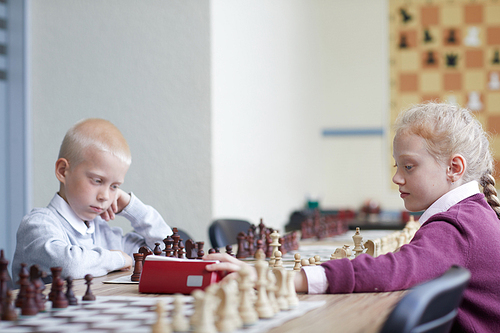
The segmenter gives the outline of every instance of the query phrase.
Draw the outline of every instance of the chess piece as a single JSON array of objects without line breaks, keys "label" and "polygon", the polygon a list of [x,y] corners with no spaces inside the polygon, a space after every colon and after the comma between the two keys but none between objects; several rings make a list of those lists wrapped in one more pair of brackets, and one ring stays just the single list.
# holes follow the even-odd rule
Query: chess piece
[{"label": "chess piece", "polygon": [[425,29],[424,32],[424,41],[425,43],[429,43],[433,41],[433,39],[431,35],[429,30],[427,29]]},{"label": "chess piece", "polygon": [[159,242],[155,242],[155,246],[153,250],[153,254],[156,255],[161,255],[162,253],[162,251],[160,247],[160,243]]},{"label": "chess piece", "polygon": [[45,295],[42,293],[45,289],[45,285],[42,280],[43,272],[41,272],[38,265],[35,264],[30,267],[30,281],[33,285],[35,292],[35,302],[38,308],[38,312],[45,311],[45,300],[46,302]]},{"label": "chess piece", "polygon": [[255,285],[257,292],[257,299],[255,305],[255,309],[257,312],[259,318],[264,319],[270,318],[274,316],[274,311],[269,300],[267,292],[268,278],[267,280],[268,266],[265,261],[265,254],[262,249],[256,251],[255,257],[256,261],[254,266],[256,270],[257,278]]},{"label": "chess piece", "polygon": [[195,300],[195,311],[191,319],[191,324],[194,328],[193,332],[217,333],[217,329],[215,325],[215,318],[213,313],[213,309],[210,302],[211,298],[209,294],[199,289],[195,289],[191,294]]},{"label": "chess piece", "polygon": [[26,296],[26,290],[29,285],[30,285],[29,278],[29,274],[26,267],[28,265],[24,263],[21,263],[21,268],[19,274],[19,279],[18,283],[20,286],[19,292],[15,302],[15,307],[20,308],[22,307],[24,300]]},{"label": "chess piece", "polygon": [[468,100],[467,107],[472,111],[481,111],[483,108],[483,104],[481,100],[480,93],[476,91],[471,91],[468,96]]},{"label": "chess piece", "polygon": [[185,243],[186,258],[189,259],[193,259],[197,258],[197,246],[195,242],[191,239],[188,239]]},{"label": "chess piece", "polygon": [[184,303],[182,294],[175,294],[173,304],[174,305],[172,317],[172,329],[176,332],[184,332],[189,331],[190,326],[188,321],[184,314]]},{"label": "chess piece", "polygon": [[275,253],[281,245],[278,240],[279,240],[279,234],[275,229],[270,235],[271,241],[272,241],[270,245],[272,248],[272,253],[270,258],[269,265],[270,267],[274,267],[275,261]]},{"label": "chess piece", "polygon": [[304,266],[309,266],[309,260],[305,258],[301,260],[301,264],[302,268]]},{"label": "chess piece", "polygon": [[314,257],[315,261],[315,265],[320,265],[321,263],[321,256],[319,255],[315,255]]},{"label": "chess piece", "polygon": [[232,252],[232,247],[231,245],[227,245],[226,248],[226,253],[229,255],[234,257],[235,256]]},{"label": "chess piece", "polygon": [[432,65],[436,64],[436,60],[434,54],[434,52],[432,51],[428,51],[427,53],[426,64],[428,65]]},{"label": "chess piece", "polygon": [[238,310],[239,314],[244,325],[251,325],[257,322],[259,316],[257,312],[254,307],[252,300],[253,286],[251,274],[251,266],[245,265],[241,267],[238,273],[239,275],[239,283],[238,285],[240,294],[240,300]]},{"label": "chess piece", "polygon": [[489,89],[492,90],[500,90],[500,83],[499,76],[499,72],[491,72],[490,75],[490,80],[488,84]]},{"label": "chess piece", "polygon": [[281,251],[277,251],[274,253],[275,261],[273,268],[274,267],[283,267],[282,259],[282,255]]},{"label": "chess piece", "polygon": [[494,65],[496,64],[500,64],[500,54],[499,50],[495,50],[494,55],[492,60],[492,64]]},{"label": "chess piece", "polygon": [[268,270],[267,277],[267,294],[271,308],[273,309],[273,315],[280,312],[280,307],[277,301],[276,294],[277,289],[278,291],[277,284],[277,280],[275,275],[272,270]]},{"label": "chess piece", "polygon": [[166,256],[169,257],[173,257],[173,250],[172,246],[174,241],[172,237],[170,236],[169,236],[163,240],[163,241],[165,245],[165,249],[162,251],[164,251]]},{"label": "chess piece", "polygon": [[237,236],[237,249],[236,258],[243,259],[241,258],[246,258],[248,253],[247,253],[245,244],[247,241],[247,237],[244,232],[239,232]]},{"label": "chess piece", "polygon": [[74,294],[73,289],[73,281],[72,277],[68,276],[66,279],[66,287],[67,285],[66,295],[65,293],[69,305],[78,305],[78,301]]},{"label": "chess piece", "polygon": [[144,258],[144,254],[142,253],[133,253],[134,261],[135,261],[133,274],[131,276],[131,281],[137,282],[141,279],[140,278],[142,271]]},{"label": "chess piece", "polygon": [[95,301],[96,299],[95,295],[92,294],[91,287],[90,287],[92,283],[93,277],[91,274],[87,274],[84,278],[86,282],[85,283],[87,286],[86,292],[84,296],[82,298],[83,301]]},{"label": "chess piece", "polygon": [[38,312],[38,307],[35,301],[35,289],[33,285],[34,284],[28,283],[25,290],[25,295],[21,308],[21,315],[26,316],[33,316],[37,314]]},{"label": "chess piece", "polygon": [[284,271],[287,272],[287,277],[286,277],[288,293],[287,300],[288,304],[290,308],[294,308],[298,306],[299,302],[296,291],[295,286],[295,277],[296,271],[294,270],[290,270],[288,271]]},{"label": "chess piece", "polygon": [[309,260],[309,264],[310,266],[314,266],[316,265],[315,263],[315,259],[314,257],[310,257]]},{"label": "chess piece", "polygon": [[0,311],[2,308],[2,302],[6,295],[8,287],[7,284],[10,279],[9,280],[8,269],[8,265],[9,261],[5,259],[4,252],[3,248],[0,251]]},{"label": "chess piece", "polygon": [[449,44],[453,44],[457,43],[457,40],[455,32],[457,32],[453,29],[452,28],[449,32],[446,42]]},{"label": "chess piece", "polygon": [[296,271],[300,271],[301,269],[301,255],[298,253],[297,252],[294,256],[294,266],[293,270]]},{"label": "chess piece", "polygon": [[480,31],[478,27],[473,26],[468,28],[468,33],[464,40],[464,44],[467,46],[480,46],[481,42],[479,36]]},{"label": "chess piece", "polygon": [[64,288],[64,281],[61,277],[55,281],[52,282],[52,290],[54,290],[55,291],[53,296],[52,303],[52,308],[58,308],[56,309],[67,308],[68,306],[68,300],[63,290]]},{"label": "chess piece", "polygon": [[2,308],[1,319],[5,321],[16,321],[18,317],[16,312],[12,304],[12,291],[8,288],[5,293],[5,296],[2,301]]},{"label": "chess piece", "polygon": [[172,256],[174,257],[178,257],[179,244],[180,240],[180,236],[178,233],[178,229],[174,227],[172,230],[173,230],[172,239],[173,239],[172,252]]},{"label": "chess piece", "polygon": [[401,8],[400,11],[401,16],[402,20],[403,23],[407,23],[412,20],[412,16],[403,8]]},{"label": "chess piece", "polygon": [[197,242],[196,242],[198,250],[197,253],[197,259],[202,259],[204,255],[204,249],[203,251],[204,243],[203,241],[199,241]]},{"label": "chess piece", "polygon": [[152,333],[171,333],[172,331],[171,326],[167,322],[164,317],[164,306],[162,301],[158,301],[156,307],[155,311],[157,316],[157,320],[156,321],[151,327]]},{"label": "chess piece", "polygon": [[360,228],[358,227],[356,227],[356,231],[354,236],[352,236],[355,247],[354,248],[355,255],[356,257],[363,252],[362,243],[362,237],[360,234]]},{"label": "chess piece", "polygon": [[287,278],[287,274],[284,268],[280,267],[281,268],[274,268],[272,271],[276,278],[277,289],[275,292],[276,299],[278,304],[281,311],[289,310],[289,305],[287,300],[288,292]]}]

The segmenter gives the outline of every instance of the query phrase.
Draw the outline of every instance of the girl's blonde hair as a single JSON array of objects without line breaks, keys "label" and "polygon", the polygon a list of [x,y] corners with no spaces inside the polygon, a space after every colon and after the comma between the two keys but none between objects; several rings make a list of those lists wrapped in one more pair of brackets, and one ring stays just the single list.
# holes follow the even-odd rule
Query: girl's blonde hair
[{"label": "girl's blonde hair", "polygon": [[494,170],[493,159],[490,149],[488,137],[481,124],[472,114],[469,110],[450,104],[431,102],[414,106],[399,115],[395,124],[395,134],[415,134],[425,139],[427,151],[438,161],[445,163],[453,154],[460,154],[465,158],[467,165],[463,177],[465,183],[476,179],[483,188],[483,192],[489,204],[494,210],[500,220],[500,204],[495,187],[495,180],[492,175]]},{"label": "girl's blonde hair", "polygon": [[131,165],[131,155],[129,147],[125,139],[119,130],[110,122],[104,119],[92,118],[88,118],[80,121],[68,130],[61,145],[59,153],[59,158],[66,158],[72,165],[77,165],[83,161],[85,151],[89,148],[93,148],[99,151],[108,152],[115,156],[128,165]]}]

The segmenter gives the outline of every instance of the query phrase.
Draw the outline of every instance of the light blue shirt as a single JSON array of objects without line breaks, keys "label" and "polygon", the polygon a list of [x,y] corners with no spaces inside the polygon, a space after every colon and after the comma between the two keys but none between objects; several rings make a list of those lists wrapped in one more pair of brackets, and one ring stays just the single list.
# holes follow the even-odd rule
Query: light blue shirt
[{"label": "light blue shirt", "polygon": [[142,246],[146,245],[153,249],[155,242],[160,242],[167,236],[172,234],[172,230],[165,222],[161,216],[153,207],[145,205],[132,193],[130,203],[117,215],[128,218],[134,231],[123,235],[122,229],[118,227],[111,227],[100,216],[89,222],[89,228],[76,215],[68,204],[57,193],[46,208],[36,208],[23,218],[17,233],[17,241],[12,268],[13,279],[16,280],[22,263],[39,265],[40,269],[50,275],[50,268],[60,266],[62,270],[63,277],[70,276],[76,279],[83,278],[87,273],[96,276],[101,276],[125,266],[125,259],[121,252],[112,250],[120,250],[131,256]]}]

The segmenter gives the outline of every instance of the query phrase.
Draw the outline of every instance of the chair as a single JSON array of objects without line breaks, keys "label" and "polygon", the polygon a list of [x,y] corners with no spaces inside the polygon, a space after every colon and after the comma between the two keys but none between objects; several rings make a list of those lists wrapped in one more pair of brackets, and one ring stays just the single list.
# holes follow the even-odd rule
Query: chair
[{"label": "chair", "polygon": [[228,245],[237,244],[237,236],[239,232],[247,232],[251,225],[249,221],[234,219],[220,219],[212,222],[209,228],[209,236],[211,244],[213,248],[222,248]]},{"label": "chair", "polygon": [[383,333],[395,332],[404,333],[418,333],[423,332],[442,333],[449,332],[452,326],[458,310],[462,297],[464,291],[470,279],[470,273],[467,269],[453,265],[446,273],[439,277],[415,287],[406,295],[398,303],[389,316],[380,332]]}]

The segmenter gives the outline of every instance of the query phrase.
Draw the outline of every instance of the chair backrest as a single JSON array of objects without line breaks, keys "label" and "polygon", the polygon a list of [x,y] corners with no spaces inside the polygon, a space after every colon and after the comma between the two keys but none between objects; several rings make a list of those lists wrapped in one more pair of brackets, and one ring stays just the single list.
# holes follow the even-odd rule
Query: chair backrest
[{"label": "chair backrest", "polygon": [[385,333],[393,332],[406,333],[428,332],[437,333],[446,333],[450,331],[457,313],[464,291],[470,279],[470,273],[467,269],[453,265],[449,270],[440,277],[424,283],[415,287],[406,295],[398,303],[389,316],[380,332]]},{"label": "chair backrest", "polygon": [[234,219],[220,219],[212,222],[209,228],[209,236],[211,244],[213,248],[222,248],[228,245],[237,244],[237,236],[239,232],[247,232],[251,225],[249,221]]}]

